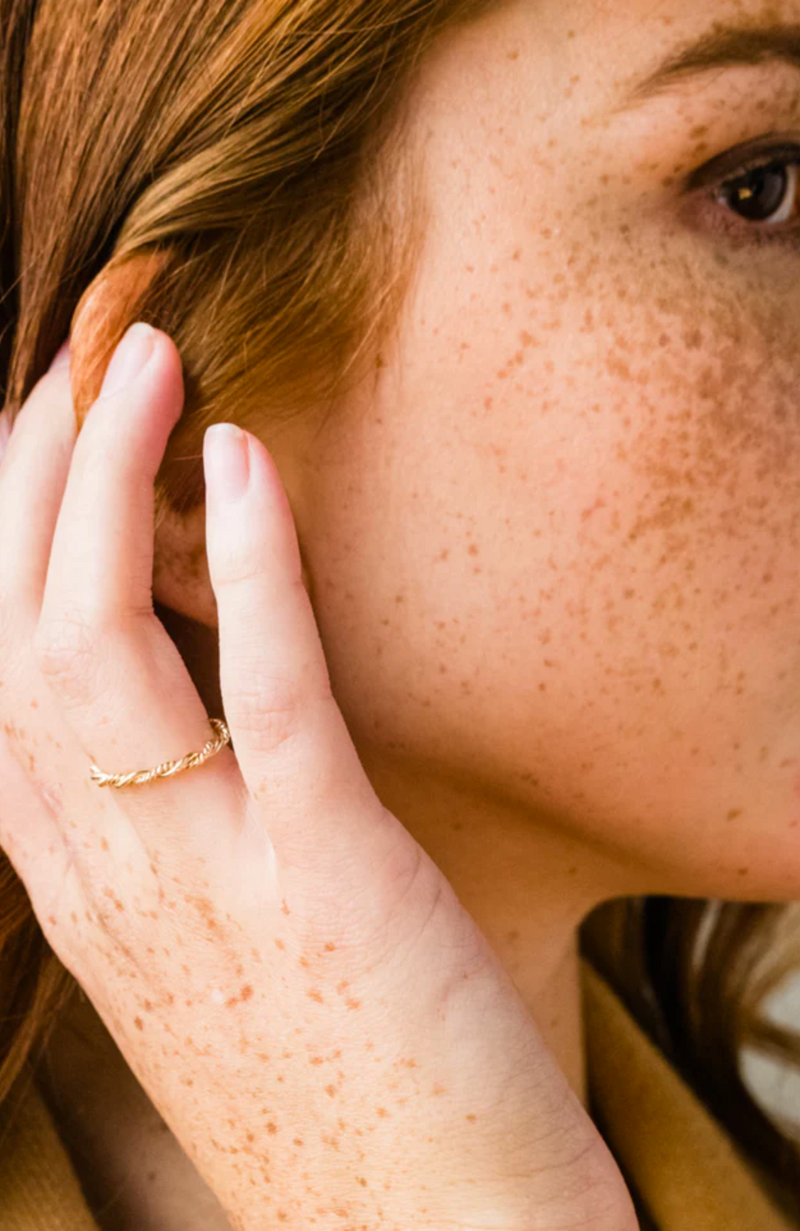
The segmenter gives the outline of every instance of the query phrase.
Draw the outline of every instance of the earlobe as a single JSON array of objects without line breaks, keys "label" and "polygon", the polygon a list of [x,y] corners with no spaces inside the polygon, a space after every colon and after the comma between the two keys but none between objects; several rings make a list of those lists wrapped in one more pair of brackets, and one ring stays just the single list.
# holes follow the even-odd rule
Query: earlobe
[{"label": "earlobe", "polygon": [[[207,564],[205,526],[206,522],[205,503],[201,503],[182,517],[169,508],[161,510],[154,541],[153,597],[156,602],[209,628],[218,628],[217,606]],[[312,578],[300,543],[303,584],[313,603]]]},{"label": "earlobe", "polygon": [[205,505],[201,503],[181,517],[171,509],[164,510],[159,518],[154,541],[153,590],[154,601],[209,628],[218,628],[216,601],[208,570],[205,529],[206,513]]}]

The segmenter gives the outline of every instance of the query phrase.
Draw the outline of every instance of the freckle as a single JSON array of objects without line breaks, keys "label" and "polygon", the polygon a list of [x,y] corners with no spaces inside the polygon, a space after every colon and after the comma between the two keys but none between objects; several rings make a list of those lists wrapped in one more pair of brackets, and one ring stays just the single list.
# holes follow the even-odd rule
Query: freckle
[{"label": "freckle", "polygon": [[296,1136],[293,1140],[293,1144],[299,1147],[304,1145],[304,1140]]},{"label": "freckle", "polygon": [[285,945],[283,941],[277,938],[274,938],[274,942],[276,946],[279,950],[285,950]]},{"label": "freckle", "polygon": [[347,998],[346,1003],[347,1007],[354,1010],[359,1008],[361,1003],[359,999]]},{"label": "freckle", "polygon": [[437,1082],[434,1086],[432,1093],[437,1096],[446,1093],[446,1087],[438,1083]]},{"label": "freckle", "polygon": [[514,51],[507,53],[507,59],[511,61],[516,61],[520,56],[519,50],[514,50]]},{"label": "freckle", "polygon": [[143,1023],[141,1018],[137,1016],[134,1020],[134,1023],[137,1029],[141,1031],[143,1030]]},{"label": "freckle", "polygon": [[477,1116],[473,1113],[468,1113],[465,1117],[466,1120],[470,1122],[474,1122],[477,1120]]},{"label": "freckle", "polygon": [[307,992],[307,996],[312,999],[319,1003],[324,1003],[324,999],[318,989],[312,989]]},{"label": "freckle", "polygon": [[322,1057],[312,1057],[309,1062],[310,1064],[315,1065],[320,1065],[325,1062]]},{"label": "freckle", "polygon": [[101,848],[105,851],[109,851],[109,845],[107,840],[104,836],[101,839]]},{"label": "freckle", "polygon": [[305,956],[301,956],[298,960],[298,964],[302,967],[309,968],[309,961]]},{"label": "freckle", "polygon": [[50,914],[49,916],[48,914],[48,921],[51,925],[56,926],[57,922],[57,921],[54,915]]},{"label": "freckle", "polygon": [[335,951],[336,947],[335,943],[331,942],[327,942],[324,947],[326,951]]},{"label": "freckle", "polygon": [[282,899],[281,910],[285,915],[289,915],[291,912],[286,904],[285,899]]},{"label": "freckle", "polygon": [[[195,906],[201,914],[205,923],[210,929],[217,929],[217,922],[215,917],[213,904],[210,899],[200,895],[195,895],[186,893],[185,899],[187,903]],[[160,891],[160,897],[163,896],[163,891]]]},{"label": "freckle", "polygon": [[336,1087],[332,1084],[330,1084],[324,1087],[325,1091],[331,1098],[335,1097],[336,1091]]},{"label": "freckle", "polygon": [[749,872],[749,868],[747,867],[743,867],[745,868],[740,868],[737,870],[739,875],[744,876],[742,875],[747,875]]},{"label": "freckle", "polygon": [[742,809],[731,809],[727,814],[726,819],[729,821],[734,819],[742,814]]},{"label": "freckle", "polygon": [[399,604],[405,602],[404,595],[401,593],[395,595],[395,603]]}]

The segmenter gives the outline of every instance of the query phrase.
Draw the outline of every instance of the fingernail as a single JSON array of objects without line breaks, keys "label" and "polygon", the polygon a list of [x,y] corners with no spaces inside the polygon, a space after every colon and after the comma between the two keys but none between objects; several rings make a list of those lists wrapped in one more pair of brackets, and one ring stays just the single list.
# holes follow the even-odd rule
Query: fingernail
[{"label": "fingernail", "polygon": [[146,365],[153,351],[156,336],[155,329],[143,322],[137,322],[127,330],[114,352],[103,381],[100,396],[106,396],[120,392],[133,382]]},{"label": "fingernail", "polygon": [[209,426],[204,437],[204,458],[206,482],[211,491],[212,498],[216,497],[225,500],[235,500],[245,493],[249,480],[249,460],[246,434],[231,422]]}]

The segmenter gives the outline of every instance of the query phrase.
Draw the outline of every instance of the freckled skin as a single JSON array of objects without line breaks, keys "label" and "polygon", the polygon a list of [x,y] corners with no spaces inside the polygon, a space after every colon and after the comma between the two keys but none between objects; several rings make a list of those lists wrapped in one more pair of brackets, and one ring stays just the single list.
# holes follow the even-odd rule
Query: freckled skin
[{"label": "freckled skin", "polygon": [[[430,226],[396,345],[384,348],[375,384],[352,398],[306,446],[297,516],[334,689],[366,765],[392,807],[394,778],[417,779],[421,795],[447,774],[496,806],[547,818],[597,862],[600,853],[622,871],[624,890],[785,900],[800,892],[800,848],[794,831],[800,811],[800,423],[795,402],[800,380],[799,256],[788,243],[757,244],[725,207],[680,194],[690,171],[737,144],[800,124],[796,75],[787,67],[733,68],[623,114],[611,114],[633,81],[683,39],[706,30],[710,14],[687,2],[656,6],[657,22],[640,22],[640,6],[546,5],[548,35],[542,47],[540,8],[519,1],[446,41],[425,67],[413,97],[405,148],[424,161]],[[627,48],[617,63],[586,56],[586,46],[614,23]],[[415,831],[414,789],[404,789],[404,821]],[[712,16],[734,19],[737,7],[719,2]],[[800,19],[797,3],[779,5],[784,18]],[[296,453],[292,435],[276,449]]]},{"label": "freckled skin", "polygon": [[[796,78],[786,69],[737,69],[625,115],[612,114],[630,79],[708,23],[708,8],[683,0],[616,4],[515,0],[447,39],[423,67],[409,103],[404,152],[424,166],[430,222],[412,296],[371,383],[311,431],[299,420],[268,441],[290,492],[332,683],[365,765],[384,799],[446,871],[522,988],[539,969],[538,873],[567,929],[587,905],[615,893],[652,892],[778,900],[800,893],[800,676],[796,574],[800,482],[798,256],[789,246],[736,239],[708,203],[690,206],[678,187],[698,163],[750,138],[800,125]],[[363,1189],[391,1191],[399,1177],[358,1177],[364,1140],[395,1130],[407,1100],[446,1102],[423,1038],[404,1040],[404,1062],[386,1064],[387,1035],[372,1028],[378,1007],[346,978],[346,944],[292,944],[303,915],[282,901],[269,949],[269,977],[251,984],[225,959],[231,916],[215,906],[195,872],[163,875],[153,852],[158,901],[125,914],[158,919],[179,909],[186,938],[212,936],[222,959],[209,988],[196,989],[185,951],[146,945],[153,977],[114,962],[116,976],[151,993],[113,1025],[116,1037],[155,1038],[160,1057],[138,1074],[152,1089],[180,1083],[182,1104],[198,1108],[192,1156],[211,1146],[239,1194],[287,1178],[325,1225],[332,1222],[323,1173],[300,1170],[319,1145],[348,1156],[355,1191],[348,1219],[384,1220],[378,1203],[363,1204]],[[201,1096],[218,1069],[223,1047],[264,1079],[247,1135],[210,1134]],[[543,1033],[580,1090],[579,1005],[567,995],[537,1014]],[[247,1030],[265,997],[300,979],[305,993],[302,1022],[294,1014],[269,1055]],[[169,567],[178,592],[207,584],[202,554],[191,540]],[[290,1099],[300,1072],[314,1076],[315,1116],[293,1124]],[[103,925],[124,922],[122,899],[110,885],[98,893]],[[173,992],[191,1013],[191,1035],[162,1010]],[[341,1116],[349,1090],[361,1084],[363,1115],[357,1125]],[[479,1098],[470,1090],[463,1121],[480,1125]],[[21,751],[25,733],[7,724],[8,746]],[[741,8],[724,0],[711,6],[720,20]],[[339,1070],[337,1042],[358,1059]],[[326,1022],[325,1039],[312,1038],[316,1014]],[[179,1073],[188,1052],[196,1078]],[[795,0],[780,15],[800,20]],[[435,1157],[435,1136],[420,1148]]]}]

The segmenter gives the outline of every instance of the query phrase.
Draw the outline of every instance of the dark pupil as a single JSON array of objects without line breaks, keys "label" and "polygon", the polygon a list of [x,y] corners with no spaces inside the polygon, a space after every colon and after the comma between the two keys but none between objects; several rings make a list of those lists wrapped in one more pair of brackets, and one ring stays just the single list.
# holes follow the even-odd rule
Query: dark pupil
[{"label": "dark pupil", "polygon": [[751,221],[765,221],[778,211],[784,201],[789,182],[788,169],[778,163],[753,169],[733,182],[728,189],[727,194],[728,204],[743,217]]}]

